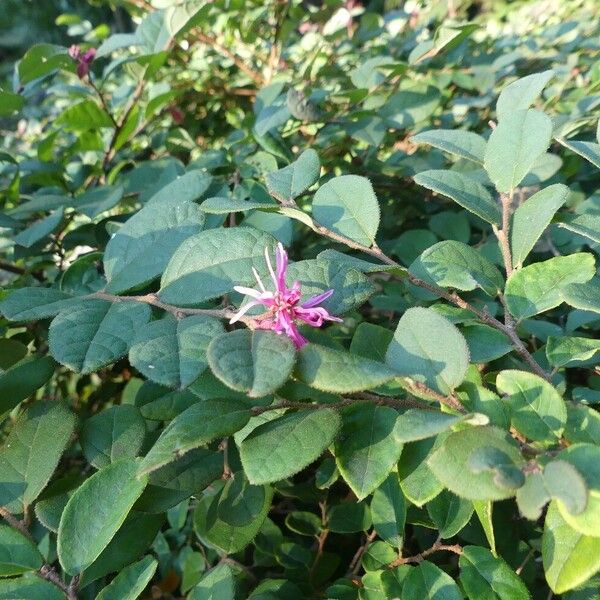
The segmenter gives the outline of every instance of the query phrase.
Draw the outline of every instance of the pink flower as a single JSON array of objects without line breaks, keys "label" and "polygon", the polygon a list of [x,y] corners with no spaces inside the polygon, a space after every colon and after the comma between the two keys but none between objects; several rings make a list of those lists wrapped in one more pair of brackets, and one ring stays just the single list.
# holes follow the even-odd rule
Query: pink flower
[{"label": "pink flower", "polygon": [[81,49],[78,45],[72,45],[68,51],[69,56],[74,60],[78,62],[77,69],[77,74],[81,80],[89,73],[90,65],[94,60],[96,52],[96,48],[91,48],[82,54]]},{"label": "pink flower", "polygon": [[327,321],[342,322],[342,319],[330,315],[325,308],[318,306],[333,294],[335,290],[330,290],[314,296],[300,304],[301,286],[299,282],[295,281],[290,289],[286,287],[286,275],[288,263],[288,254],[279,242],[276,253],[276,273],[274,272],[267,249],[265,249],[265,255],[266,263],[275,287],[275,292],[267,291],[256,270],[252,269],[260,291],[250,288],[235,285],[234,289],[252,299],[241,307],[238,313],[231,319],[230,323],[236,322],[254,306],[261,305],[267,307],[267,312],[255,318],[258,324],[258,328],[272,330],[279,334],[285,334],[291,338],[297,348],[304,346],[308,342],[299,332],[296,322],[300,321],[313,327],[320,327]]}]

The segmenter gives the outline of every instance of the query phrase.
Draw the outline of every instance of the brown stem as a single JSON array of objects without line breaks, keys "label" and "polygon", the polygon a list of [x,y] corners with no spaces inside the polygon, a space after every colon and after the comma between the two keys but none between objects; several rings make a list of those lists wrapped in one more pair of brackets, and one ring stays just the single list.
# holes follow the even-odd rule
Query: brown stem
[{"label": "brown stem", "polygon": [[10,263],[4,261],[0,261],[0,270],[1,270],[19,275],[24,275],[29,274],[37,280],[41,282],[45,281],[43,274],[36,271],[29,271],[26,269]]},{"label": "brown stem", "polygon": [[268,406],[255,406],[250,409],[253,416],[259,415],[269,411],[288,408],[290,409],[311,410],[317,410],[327,408],[339,409],[359,403],[370,402],[380,406],[387,406],[398,409],[413,408],[431,410],[431,406],[423,402],[410,398],[390,398],[373,394],[363,393],[359,393],[352,397],[348,397],[338,402],[321,404],[304,402],[290,401],[285,400]]},{"label": "brown stem", "polygon": [[[44,563],[36,573],[38,576],[51,582],[60,588],[67,596],[68,600],[77,600],[76,592],[79,579],[79,576],[74,577],[69,585],[64,583],[54,568],[50,564]],[[4,507],[0,507],[0,516],[12,527],[30,540],[34,541],[24,522],[19,520]]]},{"label": "brown stem", "polygon": [[405,381],[404,385],[408,387],[408,389],[413,391],[413,393],[421,393],[432,397],[439,402],[444,405],[463,414],[467,412],[460,400],[452,394],[445,396],[439,393],[420,382],[410,380],[410,382]]},{"label": "brown stem", "polygon": [[100,101],[103,108],[108,115],[112,122],[115,128],[119,128],[119,125],[111,112],[105,97],[101,90],[97,86],[93,80],[91,76],[88,75],[88,83],[96,93]]},{"label": "brown stem", "polygon": [[54,584],[62,590],[66,595],[68,600],[77,600],[77,593],[76,593],[79,577],[75,576],[69,585],[65,584],[52,566],[48,564],[45,564],[35,573],[40,577]]},{"label": "brown stem", "polygon": [[[510,339],[516,352],[520,355],[534,373],[550,382],[550,377],[536,362],[518,336],[514,328],[503,323],[488,313],[477,309],[454,292],[449,292],[416,277],[410,273],[406,272],[399,277],[406,279],[415,286],[423,288],[444,299],[458,307],[467,310],[477,316],[481,321],[502,332]],[[373,256],[385,264],[407,271],[400,264],[383,253],[377,246],[367,247],[333,231],[313,220],[311,227],[316,233],[351,248]],[[296,203],[282,198],[272,194],[275,199],[285,207],[298,209]]]},{"label": "brown stem", "polygon": [[378,534],[374,530],[367,535],[365,541],[357,550],[355,554],[352,559],[348,568],[348,573],[352,575],[357,575],[360,569],[360,563],[361,559],[371,542],[375,539]]},{"label": "brown stem", "polygon": [[32,536],[23,522],[19,520],[11,513],[4,507],[0,507],[0,515],[12,528],[17,530],[26,537],[31,540]]},{"label": "brown stem", "polygon": [[462,548],[459,544],[449,545],[443,544],[441,538],[438,538],[430,548],[425,550],[424,551],[413,556],[405,557],[399,557],[393,561],[388,566],[390,569],[402,565],[412,563],[420,563],[433,553],[440,551],[447,551],[458,555],[462,554]]},{"label": "brown stem", "polygon": [[[96,292],[83,297],[86,299],[99,299],[114,302],[135,302],[148,304],[169,312],[178,318],[188,315],[201,315],[210,316],[223,319],[230,319],[237,314],[235,311],[229,308],[221,309],[205,309],[183,308],[161,302],[157,295],[152,293],[138,296],[120,296],[102,292]],[[256,326],[256,322],[255,318],[242,316],[239,320],[250,327]]]},{"label": "brown stem", "polygon": [[502,208],[502,228],[500,231],[495,225],[493,228],[494,232],[500,243],[506,274],[509,278],[513,271],[513,266],[510,245],[510,219],[513,195],[501,194],[500,197]]},{"label": "brown stem", "polygon": [[113,135],[109,143],[109,146],[105,154],[102,165],[102,171],[106,174],[110,163],[114,157],[116,153],[115,145],[117,140],[131,113],[136,106],[144,90],[145,86],[145,71],[141,77],[121,118],[117,123],[113,117],[113,122],[115,122],[115,127]]},{"label": "brown stem", "polygon": [[204,33],[198,30],[194,30],[195,35],[201,42],[214,48],[219,53],[232,61],[238,68],[252,79],[256,85],[262,87],[264,84],[264,79],[262,75],[247,65],[243,59],[218,42],[215,37]]}]

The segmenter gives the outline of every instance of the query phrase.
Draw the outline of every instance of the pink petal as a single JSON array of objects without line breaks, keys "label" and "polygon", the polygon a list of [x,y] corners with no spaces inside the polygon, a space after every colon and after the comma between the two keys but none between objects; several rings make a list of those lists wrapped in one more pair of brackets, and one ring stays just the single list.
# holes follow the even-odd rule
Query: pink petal
[{"label": "pink petal", "polygon": [[301,305],[304,308],[311,308],[323,302],[329,298],[333,295],[334,291],[333,289],[324,292],[320,294],[315,295],[310,298]]},{"label": "pink petal", "polygon": [[278,316],[279,326],[284,330],[287,336],[291,338],[293,342],[298,349],[305,345],[307,341],[300,333],[297,327],[293,321],[288,311],[279,311]]},{"label": "pink petal", "polygon": [[343,320],[337,317],[330,315],[327,310],[321,307],[307,309],[301,307],[294,309],[295,317],[300,320],[314,327],[321,327],[325,321],[343,322]]},{"label": "pink petal", "polygon": [[281,243],[277,244],[276,256],[277,278],[277,284],[280,291],[286,288],[286,281],[285,281],[288,263],[288,256],[286,251]]},{"label": "pink petal", "polygon": [[96,53],[96,49],[94,48],[90,48],[89,50],[85,52],[81,58],[84,62],[88,64],[92,62],[94,60]]}]

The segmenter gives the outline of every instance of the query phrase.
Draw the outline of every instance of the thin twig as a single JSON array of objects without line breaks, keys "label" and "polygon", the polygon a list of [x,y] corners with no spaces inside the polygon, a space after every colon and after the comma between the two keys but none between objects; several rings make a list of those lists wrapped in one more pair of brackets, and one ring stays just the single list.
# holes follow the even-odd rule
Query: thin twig
[{"label": "thin twig", "polygon": [[[310,225],[312,230],[321,235],[351,248],[373,256],[383,263],[400,269],[404,272],[399,278],[406,279],[415,286],[423,288],[444,299],[458,307],[467,310],[478,317],[481,321],[502,332],[510,339],[516,352],[520,355],[534,373],[550,382],[550,376],[539,366],[520,339],[514,328],[503,323],[488,313],[477,309],[454,292],[448,292],[417,277],[406,271],[403,266],[383,253],[380,248],[375,245],[369,247],[354,241],[333,231],[313,220]],[[299,210],[295,202],[283,198],[271,192],[273,196],[282,206]]]},{"label": "thin twig", "polygon": [[218,42],[215,37],[204,33],[198,30],[194,30],[194,33],[201,42],[214,48],[219,53],[232,61],[238,68],[252,79],[256,85],[262,87],[264,84],[264,79],[262,75],[247,65],[243,59]]},{"label": "thin twig", "polygon": [[8,272],[19,275],[25,275],[29,274],[37,280],[41,282],[45,281],[45,277],[42,273],[35,271],[29,271],[26,269],[10,263],[4,261],[0,261],[0,270]]},{"label": "thin twig", "polygon": [[500,198],[502,207],[502,229],[500,230],[495,226],[493,226],[493,230],[500,243],[505,269],[508,278],[513,272],[512,257],[510,247],[510,219],[512,204],[512,195],[500,194]]},{"label": "thin twig", "polygon": [[462,548],[459,544],[449,545],[443,544],[441,538],[438,538],[431,547],[413,556],[405,557],[400,556],[389,564],[387,568],[393,568],[402,565],[412,563],[420,563],[433,553],[440,551],[447,551],[458,555],[462,554]]},{"label": "thin twig", "polygon": [[353,575],[357,575],[360,569],[361,559],[368,547],[378,534],[374,530],[367,535],[365,541],[357,550],[355,554],[352,559],[348,569],[348,573]]},{"label": "thin twig", "polygon": [[[178,318],[190,315],[201,315],[210,316],[223,319],[230,319],[236,315],[235,311],[229,308],[219,309],[206,309],[184,308],[168,304],[160,301],[157,295],[152,293],[138,296],[119,296],[100,291],[85,296],[84,299],[99,299],[114,302],[135,302],[148,304],[169,312]],[[256,326],[256,322],[255,318],[242,316],[238,319],[250,327]]]},{"label": "thin twig", "polygon": [[256,416],[272,410],[289,409],[309,410],[330,409],[339,409],[356,404],[368,402],[373,403],[379,406],[388,406],[397,409],[413,408],[426,409],[431,409],[430,405],[411,398],[393,398],[371,394],[361,393],[350,397],[346,397],[338,402],[324,404],[294,401],[283,401],[267,406],[255,406],[250,409],[251,415]]},{"label": "thin twig", "polygon": [[18,531],[26,537],[31,540],[33,538],[23,522],[18,519],[4,507],[0,507],[0,516],[14,529]]}]

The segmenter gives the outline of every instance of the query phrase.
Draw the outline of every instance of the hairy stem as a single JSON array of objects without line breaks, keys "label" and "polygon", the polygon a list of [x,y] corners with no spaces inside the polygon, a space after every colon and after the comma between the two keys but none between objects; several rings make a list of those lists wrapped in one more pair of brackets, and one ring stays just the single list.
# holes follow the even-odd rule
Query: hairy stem
[{"label": "hairy stem", "polygon": [[412,563],[420,563],[433,553],[440,551],[447,551],[458,555],[462,554],[462,547],[458,544],[448,545],[443,544],[441,538],[438,538],[431,547],[413,556],[405,557],[400,556],[388,565],[389,568],[393,568],[402,565]]},{"label": "hairy stem", "polygon": [[[317,233],[334,241],[377,258],[382,263],[401,269],[403,273],[399,278],[406,279],[415,286],[423,288],[444,299],[458,307],[467,310],[479,318],[483,322],[505,334],[510,340],[515,350],[527,364],[532,371],[549,382],[551,378],[537,363],[520,339],[512,325],[503,323],[488,313],[478,309],[459,296],[454,292],[448,292],[416,277],[407,271],[401,264],[384,254],[378,246],[367,247],[333,231],[313,220],[310,228]],[[285,207],[299,210],[295,202],[286,200],[274,195],[275,199]]]}]

